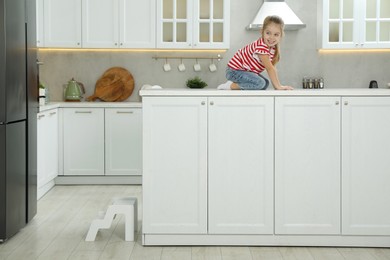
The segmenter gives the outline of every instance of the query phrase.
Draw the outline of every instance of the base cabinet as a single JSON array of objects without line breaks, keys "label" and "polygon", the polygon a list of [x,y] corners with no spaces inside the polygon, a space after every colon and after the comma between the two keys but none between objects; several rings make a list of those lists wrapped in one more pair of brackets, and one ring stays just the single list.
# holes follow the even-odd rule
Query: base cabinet
[{"label": "base cabinet", "polygon": [[121,176],[142,175],[142,113],[140,108],[81,108],[63,108],[63,146],[64,154],[63,159],[64,171],[64,175],[72,176],[112,176],[117,175]]},{"label": "base cabinet", "polygon": [[275,234],[340,234],[340,155],[340,97],[276,97],[275,102]]},{"label": "base cabinet", "polygon": [[144,233],[209,234],[273,234],[273,156],[272,152],[273,134],[273,98],[233,98],[173,97],[171,98],[143,98],[144,146],[144,172],[143,179],[144,201]]},{"label": "base cabinet", "polygon": [[37,195],[38,199],[40,198],[49,190],[54,186],[54,178],[58,176],[59,158],[59,151],[58,118],[58,109],[54,109],[39,113],[37,119],[37,134],[38,132],[37,141],[38,146],[37,149],[37,161],[38,165],[37,174],[37,189],[38,187]]},{"label": "base cabinet", "polygon": [[342,221],[342,232],[346,235],[390,235],[390,162],[389,157],[390,139],[389,135],[390,131],[390,97],[345,97],[342,102],[343,106],[342,151],[342,158],[343,162],[342,167]]},{"label": "base cabinet", "polygon": [[143,96],[143,193],[143,245],[265,245],[390,247],[390,161],[387,157],[390,144],[390,96],[352,97],[338,95],[320,96],[232,96],[213,96],[149,95]]}]

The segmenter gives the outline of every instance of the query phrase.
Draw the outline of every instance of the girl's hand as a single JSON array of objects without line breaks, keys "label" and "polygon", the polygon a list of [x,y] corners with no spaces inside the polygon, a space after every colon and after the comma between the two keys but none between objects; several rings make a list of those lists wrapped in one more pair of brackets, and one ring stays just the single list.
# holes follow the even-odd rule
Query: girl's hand
[{"label": "girl's hand", "polygon": [[263,54],[258,55],[258,56],[267,71],[268,74],[275,89],[280,90],[293,90],[293,87],[289,86],[282,86],[278,78],[277,72],[275,67],[270,60],[268,55],[264,54]]},{"label": "girl's hand", "polygon": [[294,88],[290,86],[281,86],[274,89],[278,90],[293,90]]}]

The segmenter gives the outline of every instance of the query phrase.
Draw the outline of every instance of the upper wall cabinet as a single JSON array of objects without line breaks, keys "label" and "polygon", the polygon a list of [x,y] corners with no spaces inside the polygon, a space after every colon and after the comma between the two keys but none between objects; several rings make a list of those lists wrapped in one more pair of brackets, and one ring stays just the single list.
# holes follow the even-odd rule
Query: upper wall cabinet
[{"label": "upper wall cabinet", "polygon": [[37,22],[38,26],[37,45],[41,47],[84,48],[157,48],[208,49],[229,49],[230,35],[230,0],[145,0],[141,1],[133,0],[37,0]]},{"label": "upper wall cabinet", "polygon": [[82,0],[82,27],[83,47],[98,48],[102,48],[107,47],[111,48],[118,47],[119,43],[119,31],[118,24],[119,5],[118,0]]},{"label": "upper wall cabinet", "polygon": [[43,1],[45,0],[37,0],[36,3],[36,23],[37,29],[36,27],[37,33],[37,43],[36,41],[37,47],[45,46],[44,45],[44,37],[43,30],[44,26],[43,15]]},{"label": "upper wall cabinet", "polygon": [[[81,0],[43,0],[43,17],[44,43],[39,46],[46,47],[67,47],[74,48],[81,47]],[[43,31],[38,29],[38,33]]]},{"label": "upper wall cabinet", "polygon": [[155,48],[156,44],[155,36],[156,24],[156,0],[145,0],[141,1],[137,0],[120,0],[119,9],[119,41],[122,48]]},{"label": "upper wall cabinet", "polygon": [[146,0],[142,1],[132,0],[82,0],[82,37],[83,41],[82,46],[88,48],[155,48],[155,0]]},{"label": "upper wall cabinet", "polygon": [[230,37],[229,32],[230,24],[230,0],[157,0],[157,48],[210,49],[225,49],[229,48],[229,43]]},{"label": "upper wall cabinet", "polygon": [[372,48],[390,48],[390,0],[323,0],[318,2],[320,5],[318,9],[320,13],[319,16],[319,24],[323,24],[319,31],[320,38],[319,43],[321,44],[320,48],[331,49],[341,49]]},{"label": "upper wall cabinet", "polygon": [[145,0],[141,1],[133,0],[37,0],[37,22],[38,26],[37,45],[41,47],[90,48],[155,48],[155,21],[156,5],[155,0]]}]

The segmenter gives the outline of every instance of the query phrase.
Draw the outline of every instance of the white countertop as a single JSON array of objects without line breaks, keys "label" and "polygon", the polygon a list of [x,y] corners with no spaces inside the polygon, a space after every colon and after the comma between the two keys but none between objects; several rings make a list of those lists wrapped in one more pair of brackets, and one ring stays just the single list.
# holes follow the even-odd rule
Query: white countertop
[{"label": "white countertop", "polygon": [[141,108],[143,103],[139,102],[49,102],[51,103],[39,107],[39,112],[41,112],[55,108]]},{"label": "white countertop", "polygon": [[270,90],[219,90],[210,88],[200,89],[178,88],[149,89],[142,88],[139,93],[141,97],[154,96],[390,96],[390,89],[375,89],[351,88],[329,89],[297,89],[289,91],[269,89]]},{"label": "white countertop", "polygon": [[[358,88],[322,89],[297,89],[290,91],[284,91],[271,89],[267,90],[256,90],[252,91],[248,90],[243,91],[239,90],[219,90],[212,88],[199,89],[179,88],[146,89],[142,88],[139,93],[141,97],[154,96],[230,96],[390,96],[390,89],[378,88],[380,89]],[[55,108],[135,108],[142,108],[142,102],[50,102],[49,104],[39,107],[39,112],[41,112]]]}]

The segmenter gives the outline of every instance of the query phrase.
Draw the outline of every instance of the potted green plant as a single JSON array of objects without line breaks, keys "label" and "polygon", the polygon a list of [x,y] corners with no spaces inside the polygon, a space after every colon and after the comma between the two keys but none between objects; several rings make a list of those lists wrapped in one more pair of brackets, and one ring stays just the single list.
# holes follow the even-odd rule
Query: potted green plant
[{"label": "potted green plant", "polygon": [[207,83],[202,80],[197,76],[196,77],[188,79],[186,83],[186,86],[190,88],[203,88],[207,86]]}]

